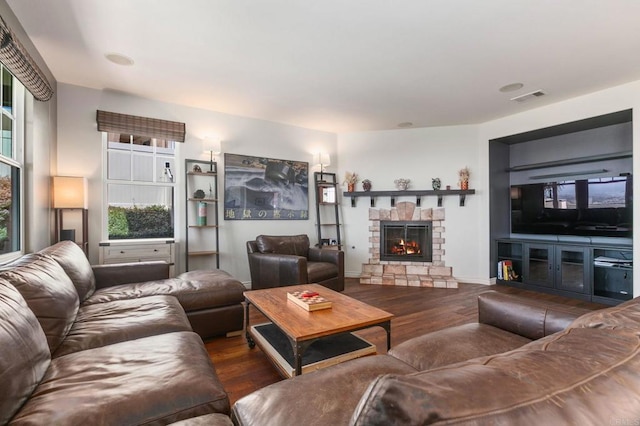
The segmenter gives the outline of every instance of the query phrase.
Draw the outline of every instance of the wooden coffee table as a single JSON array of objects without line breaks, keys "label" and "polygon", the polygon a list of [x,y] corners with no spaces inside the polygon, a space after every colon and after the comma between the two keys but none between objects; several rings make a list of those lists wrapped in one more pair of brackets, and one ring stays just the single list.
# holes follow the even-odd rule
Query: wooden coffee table
[{"label": "wooden coffee table", "polygon": [[[391,319],[394,315],[317,284],[306,284],[304,285],[290,286],[248,291],[244,292],[245,300],[245,330],[248,343],[250,347],[255,347],[255,341],[264,342],[256,333],[255,327],[250,327],[249,320],[249,306],[253,305],[273,323],[287,337],[293,352],[293,375],[300,375],[302,371],[302,358],[305,351],[312,343],[320,339],[347,333],[374,326],[381,326],[387,333],[387,351],[391,347]],[[309,312],[287,299],[287,292],[310,290],[315,291],[333,303],[331,308]]]}]

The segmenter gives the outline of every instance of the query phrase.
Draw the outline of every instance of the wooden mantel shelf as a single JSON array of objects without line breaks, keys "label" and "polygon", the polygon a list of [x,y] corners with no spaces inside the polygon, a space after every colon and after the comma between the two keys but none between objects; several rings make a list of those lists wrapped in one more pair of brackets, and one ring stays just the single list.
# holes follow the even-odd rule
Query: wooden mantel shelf
[{"label": "wooden mantel shelf", "polygon": [[394,207],[396,197],[405,196],[416,196],[416,206],[420,206],[422,196],[438,196],[438,207],[442,207],[442,200],[444,196],[457,195],[460,197],[460,206],[464,206],[466,195],[475,194],[475,190],[471,189],[467,190],[400,190],[378,191],[364,191],[344,192],[343,196],[351,198],[351,206],[356,207],[356,199],[359,197],[370,197],[370,206],[375,208],[375,198],[382,196],[391,198],[391,206]]}]

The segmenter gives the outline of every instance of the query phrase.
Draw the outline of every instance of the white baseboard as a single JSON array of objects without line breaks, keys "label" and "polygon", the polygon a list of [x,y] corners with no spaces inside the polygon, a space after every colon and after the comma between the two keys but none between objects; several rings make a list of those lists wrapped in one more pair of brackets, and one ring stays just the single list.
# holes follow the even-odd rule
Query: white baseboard
[{"label": "white baseboard", "polygon": [[[487,285],[491,285],[496,284],[496,280],[494,276],[494,278],[488,278],[466,277],[462,277],[457,276],[453,277],[459,282],[464,283],[478,284]],[[345,278],[360,278],[362,272],[345,271]]]},{"label": "white baseboard", "polygon": [[495,278],[493,284],[491,278],[485,279],[486,278],[468,277],[463,277],[455,276],[454,278],[460,283],[478,284],[485,285],[490,285],[495,284]]}]

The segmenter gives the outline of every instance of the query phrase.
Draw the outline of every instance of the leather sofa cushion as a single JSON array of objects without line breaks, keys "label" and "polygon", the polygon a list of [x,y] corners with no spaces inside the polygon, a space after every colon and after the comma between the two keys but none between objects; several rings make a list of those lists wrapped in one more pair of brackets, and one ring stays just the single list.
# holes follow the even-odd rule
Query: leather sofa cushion
[{"label": "leather sofa cushion", "polygon": [[87,305],[90,304],[158,295],[170,295],[176,297],[185,311],[189,312],[199,310],[219,307],[242,303],[244,299],[243,293],[246,289],[237,279],[212,272],[206,280],[203,275],[196,276],[196,280],[177,278],[120,285],[99,289],[83,303]]},{"label": "leather sofa cushion", "polygon": [[589,328],[572,328],[538,340],[512,351],[405,376],[387,375],[377,378],[363,395],[351,423],[355,425],[422,424],[440,423],[489,424],[512,424],[516,418],[518,424],[610,424],[618,419],[640,419],[640,387],[635,386],[640,365],[640,348],[637,328],[620,330]]},{"label": "leather sofa cushion", "polygon": [[240,399],[234,404],[232,415],[235,424],[243,425],[258,424],[262,426],[299,425],[346,425],[362,394],[373,379],[382,374],[409,374],[416,370],[391,356],[379,355],[360,358],[296,377],[270,385]]},{"label": "leather sofa cushion", "polygon": [[50,256],[60,264],[75,286],[80,302],[82,302],[94,292],[96,287],[96,280],[91,266],[85,254],[79,246],[73,242],[69,241],[61,241],[38,252]]},{"label": "leather sofa cushion", "polygon": [[465,361],[478,357],[500,353],[515,349],[529,343],[531,339],[488,325],[476,323],[472,323],[451,327],[429,333],[413,338],[390,349],[389,354],[405,362],[420,371],[444,366],[458,362]]},{"label": "leather sofa cushion", "polygon": [[332,263],[324,262],[311,262],[307,262],[307,267],[308,279],[310,283],[318,283],[332,278],[336,278],[338,274],[338,265]]},{"label": "leather sofa cushion", "polygon": [[261,253],[270,253],[308,257],[308,253],[310,245],[309,237],[302,233],[301,235],[287,236],[276,236],[260,235],[256,237],[256,242],[258,249]]},{"label": "leather sofa cushion", "polygon": [[160,334],[179,331],[191,331],[191,327],[183,309],[175,297],[169,296],[152,296],[135,299],[123,300],[81,306],[77,315],[76,320],[67,336],[55,353],[54,358],[82,350],[90,349],[124,341]]},{"label": "leather sofa cushion", "polygon": [[478,295],[479,322],[499,328],[525,337],[534,340],[563,330],[572,323],[575,319],[590,311],[582,308],[572,307],[546,302],[542,303],[507,294],[491,291]]},{"label": "leather sofa cushion", "polygon": [[95,279],[96,289],[131,283],[161,280],[170,278],[170,264],[164,261],[142,261],[140,262],[132,262],[111,264],[91,265]]},{"label": "leather sofa cushion", "polygon": [[231,420],[227,415],[216,413],[205,415],[180,421],[175,423],[171,423],[171,426],[234,426]]},{"label": "leather sofa cushion", "polygon": [[46,375],[31,397],[12,420],[12,425],[38,425],[53,424],[57,426],[74,425],[160,425],[215,412],[229,414],[229,400],[218,379],[212,364],[199,336],[192,332],[177,332],[143,338],[78,352],[53,359]]},{"label": "leather sofa cushion", "polygon": [[[205,298],[209,297],[210,306],[204,306],[204,308],[233,305],[244,302],[244,292],[246,289],[242,283],[226,271],[217,269],[219,270],[195,270],[182,273],[176,278],[189,282],[199,282],[193,286],[197,285],[205,295],[201,296]],[[202,291],[208,287],[209,291]]]},{"label": "leather sofa cushion", "polygon": [[39,254],[27,254],[5,266],[0,271],[0,277],[5,279],[17,288],[40,323],[46,336],[51,353],[53,354],[67,334],[75,319],[79,305],[78,295],[73,284],[61,266],[51,257]]},{"label": "leather sofa cushion", "polygon": [[0,279],[0,417],[0,424],[7,424],[13,415],[25,402],[45,374],[50,362],[50,353],[46,338],[38,321],[16,288],[5,281]]},{"label": "leather sofa cushion", "polygon": [[611,329],[628,328],[637,329],[640,324],[640,296],[619,305],[605,309],[593,311],[578,318],[568,327],[572,328],[600,328]]}]

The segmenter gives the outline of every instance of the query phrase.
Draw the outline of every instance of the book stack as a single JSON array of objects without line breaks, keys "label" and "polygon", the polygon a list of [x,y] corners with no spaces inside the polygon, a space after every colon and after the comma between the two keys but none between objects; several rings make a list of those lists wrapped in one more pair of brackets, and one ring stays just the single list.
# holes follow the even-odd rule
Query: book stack
[{"label": "book stack", "polygon": [[504,260],[499,262],[498,261],[497,275],[497,279],[502,280],[517,280],[519,277],[515,272],[513,268],[512,260]]},{"label": "book stack", "polygon": [[318,292],[307,290],[302,291],[292,292],[287,293],[287,298],[300,307],[308,311],[314,311],[324,309],[331,308],[332,302],[321,296],[320,296]]}]

